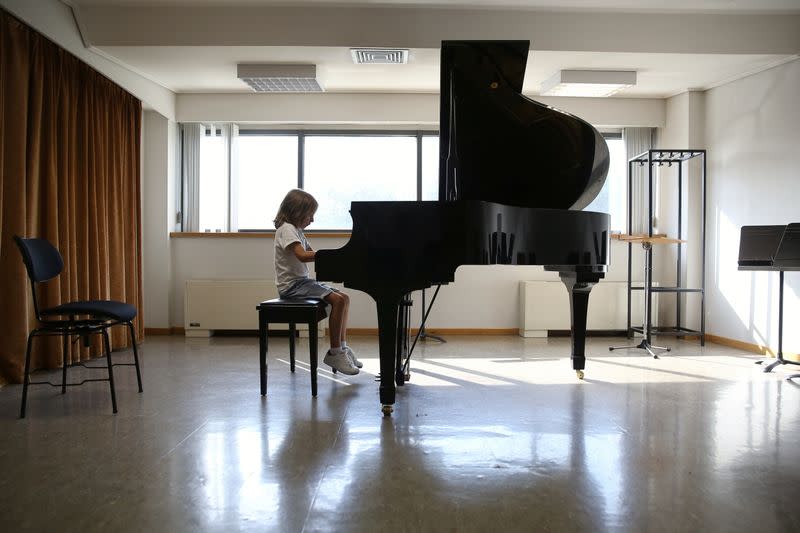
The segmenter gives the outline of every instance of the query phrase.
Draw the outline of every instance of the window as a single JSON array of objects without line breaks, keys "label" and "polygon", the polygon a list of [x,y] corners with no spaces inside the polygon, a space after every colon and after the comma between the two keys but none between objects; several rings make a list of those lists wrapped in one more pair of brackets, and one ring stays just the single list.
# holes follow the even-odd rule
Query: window
[{"label": "window", "polygon": [[417,141],[416,136],[332,135],[308,135],[305,139],[304,164],[304,189],[317,199],[320,205],[310,229],[351,229],[352,221],[349,214],[350,202],[355,200],[366,201],[413,201],[417,199]]},{"label": "window", "polygon": [[[439,191],[439,136],[432,132],[322,131],[316,132],[243,130],[224,124],[221,129],[207,128],[200,142],[199,212],[200,231],[227,231],[229,219],[231,231],[261,231],[274,229],[272,221],[286,192],[293,188],[302,188],[315,196],[321,205],[309,230],[349,230],[353,226],[349,211],[351,201],[390,201],[437,200]],[[624,143],[619,135],[606,135],[611,160],[606,183],[598,196],[585,210],[610,213],[612,231],[624,231],[626,227],[626,159]]]},{"label": "window", "polygon": [[227,143],[220,130],[212,128],[206,130],[205,135],[200,139],[199,210],[199,217],[200,231],[225,231],[227,227],[228,179]]},{"label": "window", "polygon": [[439,136],[427,135],[422,137],[422,177],[421,200],[438,200],[439,196]]},{"label": "window", "polygon": [[598,195],[585,210],[608,213],[611,219],[610,224],[611,231],[625,231],[627,226],[626,217],[627,213],[626,202],[627,181],[626,176],[627,163],[624,142],[620,136],[610,134],[605,136],[610,156],[610,165],[605,184]]},{"label": "window", "polygon": [[273,221],[281,201],[288,190],[298,187],[298,135],[264,135],[244,134],[240,133],[238,140],[235,177],[236,189],[236,227],[241,230],[273,229]]}]

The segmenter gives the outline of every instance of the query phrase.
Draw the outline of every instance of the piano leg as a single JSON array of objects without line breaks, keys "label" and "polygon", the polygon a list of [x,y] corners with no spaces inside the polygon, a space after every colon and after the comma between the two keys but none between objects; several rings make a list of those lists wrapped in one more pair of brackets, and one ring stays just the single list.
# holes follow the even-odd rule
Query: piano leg
[{"label": "piano leg", "polygon": [[603,274],[592,273],[560,272],[560,278],[565,285],[569,293],[570,301],[571,327],[572,354],[571,356],[573,367],[579,379],[584,379],[585,357],[585,343],[589,295],[592,287],[601,278]]},{"label": "piano leg", "polygon": [[388,416],[392,413],[395,400],[395,382],[398,315],[399,305],[404,293],[385,293],[380,295],[372,295],[376,303],[378,315],[379,343],[380,373],[379,395],[384,416]]}]

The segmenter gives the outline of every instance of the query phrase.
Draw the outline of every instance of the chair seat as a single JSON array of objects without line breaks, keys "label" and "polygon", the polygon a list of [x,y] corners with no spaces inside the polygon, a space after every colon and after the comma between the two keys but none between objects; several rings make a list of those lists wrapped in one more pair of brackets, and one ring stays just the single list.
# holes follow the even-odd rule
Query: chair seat
[{"label": "chair seat", "polygon": [[69,315],[91,315],[95,317],[111,319],[121,322],[129,322],[135,318],[137,314],[136,308],[132,305],[127,303],[111,300],[90,300],[88,301],[78,301],[66,303],[51,308],[45,309],[40,313],[44,316]]}]

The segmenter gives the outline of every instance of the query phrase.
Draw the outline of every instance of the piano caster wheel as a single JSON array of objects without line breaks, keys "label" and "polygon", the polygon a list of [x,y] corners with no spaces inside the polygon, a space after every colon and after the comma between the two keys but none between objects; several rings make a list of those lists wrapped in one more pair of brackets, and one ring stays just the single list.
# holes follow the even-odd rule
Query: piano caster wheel
[{"label": "piano caster wheel", "polygon": [[406,381],[410,381],[411,374],[409,373],[411,372],[406,372],[404,375],[405,382]]},{"label": "piano caster wheel", "polygon": [[584,370],[576,370],[576,374],[579,380],[583,380],[584,378]]},{"label": "piano caster wheel", "polygon": [[387,417],[391,415],[393,411],[393,406],[391,405],[383,405],[381,410],[384,417]]}]

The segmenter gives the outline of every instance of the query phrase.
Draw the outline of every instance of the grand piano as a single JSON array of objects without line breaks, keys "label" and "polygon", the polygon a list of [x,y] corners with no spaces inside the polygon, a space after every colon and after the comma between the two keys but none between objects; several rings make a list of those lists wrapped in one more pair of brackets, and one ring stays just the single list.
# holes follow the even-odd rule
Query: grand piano
[{"label": "grand piano", "polygon": [[[775,361],[765,366],[764,372],[769,372],[776,366],[786,364],[800,364],[793,361],[784,359],[782,348],[783,326],[784,271],[800,271],[800,223],[791,223],[786,225],[742,226],[741,231],[738,264],[738,269],[745,271],[779,271],[778,334],[778,349]],[[791,375],[788,379],[799,378],[800,374]],[[757,364],[761,364],[765,361],[758,361]]]},{"label": "grand piano", "polygon": [[604,138],[588,122],[522,96],[522,88],[529,47],[529,41],[443,41],[441,53],[439,201],[397,202],[352,202],[350,211],[353,222],[351,239],[340,249],[318,250],[315,260],[316,278],[322,281],[343,282],[345,287],[366,292],[376,301],[379,333],[380,381],[379,393],[384,415],[390,415],[395,399],[395,386],[404,384],[405,377],[397,351],[399,308],[406,293],[453,281],[459,265],[513,264],[518,265],[544,265],[545,270],[558,272],[570,299],[572,334],[572,365],[579,378],[584,378],[586,321],[589,292],[607,270],[609,243],[609,215],[583,210],[602,189],[609,166],[609,153]]}]

